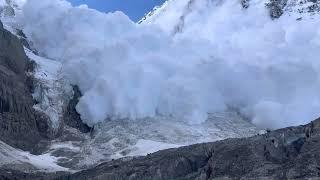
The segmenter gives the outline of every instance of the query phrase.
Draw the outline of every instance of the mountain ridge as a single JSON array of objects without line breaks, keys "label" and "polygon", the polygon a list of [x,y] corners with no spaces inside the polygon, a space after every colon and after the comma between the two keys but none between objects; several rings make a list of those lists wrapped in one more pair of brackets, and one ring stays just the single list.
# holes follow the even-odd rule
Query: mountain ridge
[{"label": "mountain ridge", "polygon": [[[304,17],[311,16],[319,14],[320,10],[320,2],[317,0],[264,0],[260,1],[250,0],[239,0],[238,2],[242,7],[243,9],[247,9],[253,4],[262,3],[268,11],[269,15],[272,19],[277,19],[281,17],[283,13],[288,14],[292,16],[298,20],[302,20]],[[181,31],[181,25],[184,24],[183,22],[187,15],[193,11],[192,6],[197,3],[193,0],[184,0],[180,1],[172,0],[166,0],[163,5],[155,7],[155,8],[144,16],[138,23],[141,24],[154,24],[158,25],[163,29],[167,31],[168,26],[165,21],[170,19],[171,15],[167,14],[171,13],[175,15],[171,18],[178,18],[181,22],[179,24],[175,24],[173,28],[171,24],[168,25],[173,29],[170,30],[174,33]],[[216,3],[218,4],[223,1],[202,0],[197,2],[202,2],[204,4]],[[180,9],[176,12],[174,14],[170,8],[174,6],[180,6]],[[168,16],[168,18],[163,18],[164,16]]]}]

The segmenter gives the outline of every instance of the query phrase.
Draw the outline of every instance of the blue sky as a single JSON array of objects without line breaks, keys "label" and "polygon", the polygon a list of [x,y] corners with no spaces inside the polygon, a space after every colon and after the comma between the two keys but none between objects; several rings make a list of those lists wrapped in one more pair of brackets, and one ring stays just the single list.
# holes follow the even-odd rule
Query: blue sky
[{"label": "blue sky", "polygon": [[86,4],[91,8],[93,8],[103,12],[105,12],[122,11],[130,17],[133,21],[137,21],[141,19],[145,13],[146,13],[153,9],[153,7],[157,5],[161,5],[165,0],[68,0],[74,5]]}]

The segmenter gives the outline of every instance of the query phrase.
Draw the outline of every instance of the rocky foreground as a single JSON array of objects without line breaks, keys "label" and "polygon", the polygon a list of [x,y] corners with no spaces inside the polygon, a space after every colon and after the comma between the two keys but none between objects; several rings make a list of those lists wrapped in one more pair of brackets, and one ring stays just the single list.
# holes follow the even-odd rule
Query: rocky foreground
[{"label": "rocky foreground", "polygon": [[320,176],[320,119],[318,119],[305,126],[291,127],[270,132],[249,138],[237,139],[229,139],[217,142],[193,145],[176,149],[163,150],[145,157],[118,160],[100,165],[94,168],[69,175],[62,176],[56,179],[108,179],[112,180],[116,179],[145,180],[151,180],[188,179],[192,180],[219,179],[302,179],[318,179]]},{"label": "rocky foreground", "polygon": [[66,180],[96,179],[111,180],[155,180],[186,179],[194,180],[217,179],[319,179],[320,175],[320,118],[307,125],[282,129],[274,131],[248,138],[238,139],[231,139],[210,143],[200,144],[174,149],[170,149],[157,152],[144,157],[129,158],[117,160],[102,164],[94,168],[82,171],[72,174],[57,173],[53,174],[37,173],[39,174],[31,174],[7,170],[0,170],[0,179],[53,179]]}]

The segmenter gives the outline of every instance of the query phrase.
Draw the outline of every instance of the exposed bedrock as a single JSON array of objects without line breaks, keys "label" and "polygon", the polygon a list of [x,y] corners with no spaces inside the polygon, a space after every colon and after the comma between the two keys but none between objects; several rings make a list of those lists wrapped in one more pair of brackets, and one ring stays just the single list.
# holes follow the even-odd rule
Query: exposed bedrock
[{"label": "exposed bedrock", "polygon": [[0,140],[5,142],[11,146],[20,148],[20,149],[32,151],[37,149],[37,145],[41,140],[46,139],[49,129],[46,116],[36,112],[33,108],[33,100],[31,94],[33,83],[32,77],[28,75],[28,71],[32,71],[33,68],[32,63],[27,57],[21,44],[19,39],[8,31],[4,29],[2,24],[0,21]]},{"label": "exposed bedrock", "polygon": [[76,105],[78,104],[80,97],[81,99],[82,94],[78,87],[79,86],[73,86],[73,96],[70,100],[65,109],[63,115],[63,120],[64,124],[73,128],[77,129],[81,132],[84,133],[88,133],[91,131],[91,127],[90,127],[86,124],[82,122],[80,115],[76,110]]}]

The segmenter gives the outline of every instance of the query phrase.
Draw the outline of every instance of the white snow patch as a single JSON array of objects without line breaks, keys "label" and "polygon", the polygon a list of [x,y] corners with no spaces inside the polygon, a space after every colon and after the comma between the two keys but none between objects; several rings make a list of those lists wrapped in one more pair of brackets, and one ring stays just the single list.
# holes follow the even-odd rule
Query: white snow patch
[{"label": "white snow patch", "polygon": [[70,142],[58,142],[52,143],[51,147],[50,145],[50,150],[64,149],[68,149],[74,151],[74,152],[78,152],[82,149],[79,147],[74,145],[73,142],[69,141]]},{"label": "white snow patch", "polygon": [[153,141],[149,140],[140,139],[134,146],[130,147],[130,151],[132,151],[127,155],[130,156],[144,156],[148,154],[156,152],[164,149],[175,148],[181,147],[181,145],[171,144],[160,142]]},{"label": "white snow patch", "polygon": [[54,157],[49,154],[35,155],[33,155],[27,152],[20,152],[21,156],[25,158],[25,160],[26,161],[22,160],[23,162],[27,162],[38,168],[41,171],[51,172],[62,171],[69,171],[69,169],[67,168],[62,167],[56,164],[59,158]]},{"label": "white snow patch", "polygon": [[7,5],[6,1],[4,0],[0,0],[0,6],[4,6]]},{"label": "white snow patch", "polygon": [[[49,172],[64,171],[69,171],[69,169],[67,168],[62,167],[56,164],[58,158],[54,157],[49,154],[35,155],[33,155],[28,152],[23,151],[18,149],[16,149],[0,141],[0,166],[12,166],[13,169],[15,167],[13,166],[21,165],[22,170],[41,171]],[[29,166],[32,165],[32,167]]]}]

